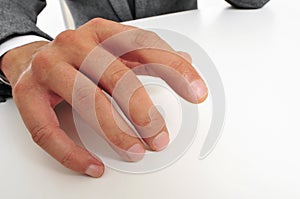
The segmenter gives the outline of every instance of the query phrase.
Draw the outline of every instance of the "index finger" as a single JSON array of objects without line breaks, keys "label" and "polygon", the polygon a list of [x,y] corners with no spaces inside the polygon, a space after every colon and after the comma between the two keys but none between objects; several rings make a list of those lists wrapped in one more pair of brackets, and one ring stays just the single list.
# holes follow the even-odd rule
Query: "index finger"
[{"label": "index finger", "polygon": [[193,103],[199,103],[205,100],[208,94],[208,90],[204,81],[189,61],[184,58],[179,54],[169,45],[155,33],[130,26],[121,25],[117,23],[102,19],[94,19],[78,30],[82,32],[92,31],[97,35],[98,43],[101,43],[101,46],[117,57],[121,57],[126,60],[143,64],[143,74],[159,77],[161,78],[172,87],[174,91],[187,100]]}]

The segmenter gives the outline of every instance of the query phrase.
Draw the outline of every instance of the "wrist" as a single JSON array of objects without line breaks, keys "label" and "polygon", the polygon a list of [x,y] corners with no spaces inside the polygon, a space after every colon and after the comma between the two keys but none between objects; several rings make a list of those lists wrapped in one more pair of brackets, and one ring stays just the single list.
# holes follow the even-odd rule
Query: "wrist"
[{"label": "wrist", "polygon": [[44,41],[37,41],[39,42],[35,42],[24,45],[10,50],[4,54],[0,60],[0,68],[3,72],[12,86],[16,83],[20,76],[29,66],[31,62],[32,56],[36,53],[38,49],[45,45],[49,43],[50,42]]}]

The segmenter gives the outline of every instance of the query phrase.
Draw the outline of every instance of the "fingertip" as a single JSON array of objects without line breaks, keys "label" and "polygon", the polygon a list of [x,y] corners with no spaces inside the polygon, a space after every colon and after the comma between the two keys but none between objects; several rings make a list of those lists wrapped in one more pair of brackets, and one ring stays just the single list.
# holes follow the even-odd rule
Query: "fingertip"
[{"label": "fingertip", "polygon": [[98,178],[102,176],[105,170],[105,167],[101,159],[95,154],[91,152],[88,153],[94,158],[94,159],[91,164],[87,168],[85,173],[89,176],[96,178]]},{"label": "fingertip", "polygon": [[203,102],[207,99],[208,95],[208,90],[205,95],[204,95],[199,99],[198,100],[196,103],[199,104]]},{"label": "fingertip", "polygon": [[103,164],[97,165],[99,164],[92,164],[88,166],[85,172],[85,174],[91,177],[98,178],[102,176],[104,172],[104,166]]},{"label": "fingertip", "polygon": [[155,136],[151,143],[152,143],[152,149],[156,151],[160,151],[164,149],[168,146],[170,140],[169,138],[169,134],[165,131],[162,132]]},{"label": "fingertip", "polygon": [[193,101],[196,103],[199,103],[204,102],[208,95],[208,90],[204,82],[202,81],[204,80],[196,80],[194,81],[190,84]]},{"label": "fingertip", "polygon": [[145,147],[142,145],[138,143],[136,144],[135,144],[128,149],[127,152],[126,156],[126,160],[130,162],[135,162],[140,160],[143,159],[143,158],[145,154]]}]

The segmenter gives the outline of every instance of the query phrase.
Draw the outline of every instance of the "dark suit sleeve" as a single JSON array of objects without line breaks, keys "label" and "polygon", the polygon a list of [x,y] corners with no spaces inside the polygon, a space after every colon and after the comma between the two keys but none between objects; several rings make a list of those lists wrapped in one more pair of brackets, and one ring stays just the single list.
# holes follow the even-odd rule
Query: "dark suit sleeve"
[{"label": "dark suit sleeve", "polygon": [[37,18],[38,14],[43,10],[46,5],[46,0],[0,0],[0,44],[11,38],[16,36],[27,35],[35,35],[43,37],[47,39],[52,40],[52,38],[48,35],[42,31],[36,26]]}]

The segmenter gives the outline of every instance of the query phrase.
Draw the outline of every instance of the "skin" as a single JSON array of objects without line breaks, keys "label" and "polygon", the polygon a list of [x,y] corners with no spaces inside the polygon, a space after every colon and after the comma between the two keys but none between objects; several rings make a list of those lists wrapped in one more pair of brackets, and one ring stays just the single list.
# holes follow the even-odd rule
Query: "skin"
[{"label": "skin", "polygon": [[[75,30],[68,30],[61,33],[51,42],[35,42],[14,49],[6,53],[1,60],[0,67],[12,85],[14,99],[24,122],[36,143],[54,158],[66,167],[74,171],[93,177],[101,177],[104,171],[104,166],[101,160],[82,147],[74,143],[61,128],[53,108],[63,101],[68,103],[84,118],[89,118],[91,104],[86,101],[92,96],[95,100],[92,111],[96,113],[97,124],[85,119],[91,126],[100,131],[103,136],[120,156],[126,161],[138,161],[143,157],[146,147],[154,151],[164,150],[169,141],[169,133],[163,118],[154,106],[145,89],[136,77],[136,74],[147,75],[163,78],[180,96],[193,103],[202,103],[206,98],[208,92],[204,82],[191,64],[191,59],[187,53],[174,51],[169,45],[153,33],[99,18],[92,20]],[[143,47],[153,43],[157,44],[161,49],[146,49],[136,50],[126,54],[112,62],[104,72],[100,79],[95,81],[93,77],[94,71],[101,67],[101,60],[95,64],[91,64],[79,71],[79,68],[87,56],[98,44],[115,35],[128,30],[135,30],[131,36],[132,42]],[[128,125],[116,112],[103,92],[104,90],[115,99],[123,112],[138,131],[147,147],[136,136]],[[135,66],[148,63],[156,63],[169,66],[161,67],[149,66],[145,68],[134,70]],[[74,85],[77,77],[82,81],[79,87],[75,89],[75,96],[78,100],[74,103]],[[127,41],[116,41],[113,46],[124,46],[129,45]],[[129,97],[127,91],[132,87],[137,88]],[[105,49],[99,57],[109,55],[109,50]],[[117,87],[119,81],[124,81],[120,88]],[[97,129],[97,125],[102,129]]]}]

